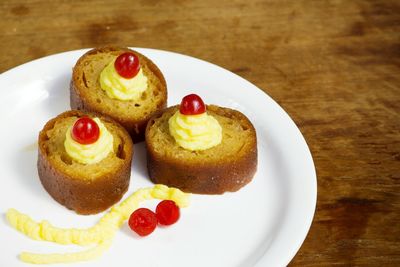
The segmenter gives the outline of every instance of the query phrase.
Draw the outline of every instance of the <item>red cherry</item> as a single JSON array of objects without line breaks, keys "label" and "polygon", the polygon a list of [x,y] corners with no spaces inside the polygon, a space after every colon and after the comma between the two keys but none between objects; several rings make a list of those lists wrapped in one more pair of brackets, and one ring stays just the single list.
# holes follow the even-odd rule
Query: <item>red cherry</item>
[{"label": "red cherry", "polygon": [[131,229],[139,235],[142,236],[146,236],[153,232],[157,225],[157,218],[155,213],[150,210],[146,208],[139,208],[132,213],[129,219],[128,223]]},{"label": "red cherry", "polygon": [[79,119],[78,119],[73,126],[71,135],[73,139],[77,142],[81,144],[91,144],[97,141],[99,137],[100,133],[99,127],[95,121],[88,117],[83,117]]},{"label": "red cherry", "polygon": [[186,115],[197,115],[206,112],[206,107],[203,101],[198,95],[194,94],[189,94],[182,99],[180,106],[180,113]]},{"label": "red cherry", "polygon": [[118,56],[116,60],[115,61],[114,66],[118,74],[123,77],[128,79],[132,78],[136,76],[140,69],[140,65],[138,56],[135,54],[131,52],[127,52]]},{"label": "red cherry", "polygon": [[180,212],[179,208],[175,203],[174,201],[168,200],[163,200],[158,204],[156,208],[156,212],[157,218],[159,223],[163,225],[170,225],[174,223],[178,220],[180,216]]}]

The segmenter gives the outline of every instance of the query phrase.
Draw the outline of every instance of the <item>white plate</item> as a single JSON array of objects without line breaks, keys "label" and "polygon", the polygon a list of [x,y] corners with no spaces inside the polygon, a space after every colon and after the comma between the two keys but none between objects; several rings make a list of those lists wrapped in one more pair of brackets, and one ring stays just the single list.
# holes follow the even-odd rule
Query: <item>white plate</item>
[{"label": "white plate", "polygon": [[[193,92],[202,96],[205,102],[238,109],[249,117],[257,131],[259,157],[258,170],[252,182],[236,193],[229,193],[219,196],[193,195],[191,206],[183,210],[179,222],[169,227],[159,228],[150,236],[143,238],[136,237],[125,224],[117,234],[112,246],[100,259],[76,264],[76,266],[195,266],[203,267],[246,266],[286,266],[297,252],[306,236],[312,220],[316,203],[316,175],[311,155],[304,139],[297,127],[281,107],[253,84],[226,70],[205,61],[174,53],[149,49],[137,49],[156,63],[164,74],[168,84],[169,105],[177,104],[184,95]],[[80,216],[58,204],[48,195],[39,182],[36,168],[37,152],[34,145],[39,131],[48,120],[69,108],[69,85],[72,68],[76,61],[86,50],[78,50],[54,55],[36,60],[15,68],[0,75],[0,124],[0,169],[1,173],[0,208],[3,218],[0,222],[1,251],[0,266],[27,266],[18,260],[17,255],[22,251],[40,252],[44,253],[81,251],[81,247],[59,245],[31,240],[8,226],[4,215],[8,208],[12,207],[30,215],[37,220],[47,219],[55,225],[63,227],[90,227],[103,215]],[[132,178],[129,190],[125,197],[140,187],[151,186],[145,167],[145,151],[142,143],[135,147]],[[150,208],[156,205],[156,201],[144,204]]]}]

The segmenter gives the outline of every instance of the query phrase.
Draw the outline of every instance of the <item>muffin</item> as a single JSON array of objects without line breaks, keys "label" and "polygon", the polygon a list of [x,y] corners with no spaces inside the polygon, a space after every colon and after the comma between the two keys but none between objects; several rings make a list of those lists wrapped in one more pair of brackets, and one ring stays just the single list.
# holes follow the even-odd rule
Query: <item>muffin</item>
[{"label": "muffin", "polygon": [[[167,104],[167,86],[163,75],[157,66],[149,59],[136,51],[127,48],[108,46],[93,49],[84,54],[77,62],[73,69],[72,79],[70,85],[70,105],[72,109],[83,110],[105,115],[109,116],[121,124],[129,133],[135,143],[144,140],[144,134],[147,122],[156,112],[165,108]],[[127,93],[127,91],[139,88],[137,85],[142,85],[139,91],[132,93]],[[131,55],[131,61],[127,58],[120,58],[127,54]],[[129,70],[134,71],[135,76],[129,76]],[[108,76],[110,76],[108,80],[103,79]],[[131,87],[125,88],[128,83]],[[137,84],[131,84],[137,80]]]},{"label": "muffin", "polygon": [[[145,137],[147,153],[147,166],[150,179],[155,183],[159,183],[178,188],[186,192],[205,194],[221,194],[228,191],[233,192],[240,189],[251,181],[257,169],[257,142],[255,129],[247,117],[238,111],[213,105],[206,106],[207,114],[215,119],[221,127],[220,135],[211,136],[207,142],[210,146],[200,149],[193,148],[189,145],[184,149],[185,143],[179,144],[171,132],[171,126],[169,122],[180,109],[180,105],[171,107],[153,117],[148,123]],[[220,137],[219,143],[214,141]]]},{"label": "muffin", "polygon": [[[38,160],[37,164],[39,177],[44,188],[56,201],[79,214],[94,214],[105,210],[120,200],[128,188],[130,180],[133,143],[127,131],[120,125],[110,118],[80,111],[67,111],[48,121],[40,132],[38,140]],[[78,156],[76,146],[80,146],[81,144],[71,140],[75,138],[78,121],[97,121],[96,125],[100,127],[97,140],[89,140],[87,135],[82,137],[93,143],[82,144],[84,148]]]}]

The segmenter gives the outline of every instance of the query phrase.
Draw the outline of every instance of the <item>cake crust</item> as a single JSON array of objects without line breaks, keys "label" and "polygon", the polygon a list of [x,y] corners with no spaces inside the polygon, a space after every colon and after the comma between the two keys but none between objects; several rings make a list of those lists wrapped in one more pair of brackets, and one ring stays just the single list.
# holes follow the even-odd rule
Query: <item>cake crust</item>
[{"label": "cake crust", "polygon": [[[226,117],[240,123],[242,130],[247,132],[243,147],[236,153],[231,155],[211,156],[206,154],[218,153],[218,146],[213,150],[209,149],[203,153],[194,156],[190,156],[192,152],[186,151],[177,145],[171,147],[172,151],[168,155],[161,153],[157,146],[157,140],[155,140],[155,135],[157,120],[160,120],[164,115],[167,120],[178,110],[178,106],[171,107],[153,117],[149,122],[146,131],[147,166],[150,179],[155,183],[159,183],[178,188],[186,192],[204,194],[221,194],[225,192],[235,192],[250,182],[255,174],[257,167],[257,142],[255,129],[247,117],[238,111],[226,108],[211,105],[207,107],[208,114]],[[188,158],[178,156],[182,151]],[[222,143],[226,142],[223,136]],[[222,129],[224,133],[224,125],[222,124]]]},{"label": "cake crust", "polygon": [[[87,52],[82,56],[80,58],[73,69],[73,73],[70,85],[70,103],[71,109],[82,110],[109,116],[121,124],[130,134],[134,143],[140,142],[144,140],[144,135],[147,122],[157,111],[164,109],[167,105],[167,85],[164,76],[156,65],[148,58],[136,51],[127,48],[114,46],[106,46],[104,47],[95,48]],[[126,113],[117,113],[115,109],[109,110],[101,103],[93,99],[91,90],[94,88],[87,87],[87,82],[83,71],[87,58],[94,55],[111,53],[117,55],[125,52],[131,52],[136,54],[140,60],[140,64],[148,69],[148,75],[155,79],[160,90],[155,96],[149,96],[157,99],[152,108],[152,111],[147,113],[144,108],[138,108],[138,111],[132,116]],[[141,105],[139,103],[134,103],[130,101],[131,106]],[[115,103],[122,100],[111,100]],[[99,85],[98,77],[96,82]],[[136,115],[140,113],[140,117]],[[103,97],[107,97],[105,94]]]},{"label": "cake crust", "polygon": [[[94,214],[105,210],[120,200],[129,187],[133,149],[133,145],[130,137],[126,130],[112,119],[102,116],[98,116],[102,122],[113,124],[117,133],[123,142],[120,149],[117,153],[121,154],[123,159],[119,165],[110,172],[105,172],[99,175],[88,173],[86,178],[79,174],[71,174],[67,169],[71,166],[52,159],[47,142],[49,139],[48,133],[54,128],[57,122],[65,118],[72,117],[93,116],[95,115],[74,110],[65,112],[47,122],[43,129],[39,132],[38,147],[38,159],[37,164],[39,177],[42,184],[45,189],[55,200],[69,209],[76,211],[79,214]],[[81,168],[86,168],[83,164]]]}]

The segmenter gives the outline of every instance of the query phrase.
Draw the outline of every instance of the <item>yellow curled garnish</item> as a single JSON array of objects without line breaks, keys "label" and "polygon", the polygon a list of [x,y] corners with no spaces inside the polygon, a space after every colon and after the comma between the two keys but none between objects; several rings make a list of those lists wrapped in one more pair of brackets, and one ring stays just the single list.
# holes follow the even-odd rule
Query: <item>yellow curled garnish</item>
[{"label": "yellow curled garnish", "polygon": [[92,248],[85,251],[72,253],[67,253],[63,254],[59,253],[45,254],[39,254],[27,252],[22,252],[19,256],[20,260],[28,263],[39,264],[44,264],[67,263],[71,263],[81,261],[86,261],[98,258],[110,247],[112,241],[105,241],[107,242],[102,242],[98,244]]},{"label": "yellow curled garnish", "polygon": [[34,221],[27,215],[21,213],[14,209],[7,210],[6,218],[11,226],[25,235],[36,240],[48,241],[60,244],[74,244],[84,246],[92,244],[96,244],[96,246],[85,251],[75,253],[57,254],[40,254],[25,252],[21,253],[20,259],[25,262],[39,264],[61,263],[83,261],[99,257],[110,245],[116,232],[129,217],[134,210],[136,210],[140,203],[145,200],[155,199],[170,200],[174,201],[180,208],[189,206],[189,195],[176,188],[170,188],[164,185],[155,185],[154,187],[141,189],[138,190],[119,204],[112,207],[110,211],[103,216],[96,225],[86,229],[77,229],[75,228],[65,229],[52,226],[49,222],[43,221],[39,223]]},{"label": "yellow curled garnish", "polygon": [[127,79],[119,75],[114,66],[115,58],[104,68],[100,75],[100,87],[106,92],[107,96],[114,99],[123,100],[136,100],[140,98],[142,94],[148,87],[147,82],[147,78],[144,74],[141,67],[139,71],[133,78]]},{"label": "yellow curled garnish", "polygon": [[80,163],[85,164],[92,164],[97,163],[106,158],[109,153],[113,151],[113,135],[109,132],[105,126],[100,120],[99,118],[92,119],[96,122],[99,128],[99,137],[97,141],[91,144],[81,144],[74,140],[71,135],[72,127],[68,128],[66,134],[66,138],[64,144],[65,149],[68,155],[73,159]]},{"label": "yellow curled garnish", "polygon": [[213,147],[221,143],[222,139],[222,129],[219,123],[213,116],[209,115],[205,112],[201,114],[195,115],[184,115],[178,110],[169,120],[169,129],[170,133],[174,138],[178,145],[185,149],[193,151],[196,150],[205,150],[209,148]]}]

